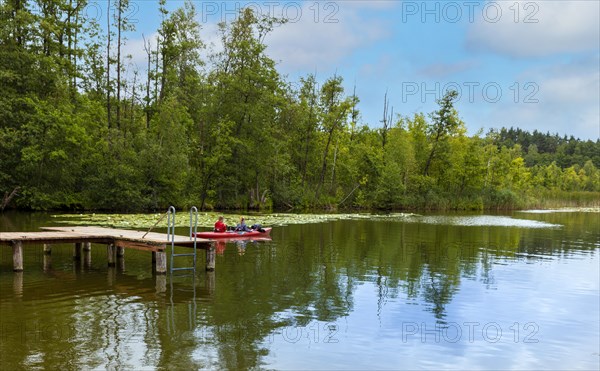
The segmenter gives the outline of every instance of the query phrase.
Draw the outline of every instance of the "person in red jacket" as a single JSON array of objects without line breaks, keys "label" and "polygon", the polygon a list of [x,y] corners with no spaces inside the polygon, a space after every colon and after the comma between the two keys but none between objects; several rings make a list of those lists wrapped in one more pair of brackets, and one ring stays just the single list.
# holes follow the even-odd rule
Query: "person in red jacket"
[{"label": "person in red jacket", "polygon": [[223,216],[219,216],[218,220],[215,224],[214,227],[214,232],[226,232],[227,230],[227,225],[223,222],[224,218]]}]

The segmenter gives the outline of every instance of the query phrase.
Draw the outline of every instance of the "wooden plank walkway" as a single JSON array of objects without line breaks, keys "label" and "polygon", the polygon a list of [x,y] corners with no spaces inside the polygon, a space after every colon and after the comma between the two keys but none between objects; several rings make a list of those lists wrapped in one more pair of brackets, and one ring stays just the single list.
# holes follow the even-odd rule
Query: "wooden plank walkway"
[{"label": "wooden plank walkway", "polygon": [[[74,243],[74,260],[80,260],[82,247],[89,250],[91,243],[107,244],[108,266],[115,265],[116,256],[122,257],[126,248],[152,252],[153,262],[156,273],[163,274],[167,271],[166,249],[172,243],[166,234],[133,230],[115,229],[99,227],[90,227],[70,226],[66,227],[42,227],[43,232],[0,232],[0,245],[13,246],[13,271],[23,271],[23,255],[22,251],[23,245],[44,244],[44,253],[51,254],[51,244]],[[214,270],[214,247],[208,239],[196,238],[196,249],[205,249],[207,253],[207,270]],[[187,236],[174,235],[174,246],[194,247],[194,239]]]},{"label": "wooden plank walkway", "polygon": [[[74,233],[60,232],[0,232],[0,245],[11,245],[15,241],[21,241],[22,244],[31,244],[50,243],[55,244],[64,243],[79,242],[82,240],[82,236]],[[113,239],[100,236],[89,236],[89,242],[98,243],[110,243]]]},{"label": "wooden plank walkway", "polygon": [[[115,229],[100,227],[44,227],[39,228],[45,231],[53,231],[74,234],[88,238],[111,238],[115,240],[122,240],[128,242],[135,242],[152,245],[157,245],[161,246],[166,244],[170,244],[167,234],[158,233],[133,230]],[[174,244],[178,246],[193,247],[194,240],[187,236],[175,235]],[[195,240],[200,247],[205,248],[210,245],[211,240],[198,238]]]}]

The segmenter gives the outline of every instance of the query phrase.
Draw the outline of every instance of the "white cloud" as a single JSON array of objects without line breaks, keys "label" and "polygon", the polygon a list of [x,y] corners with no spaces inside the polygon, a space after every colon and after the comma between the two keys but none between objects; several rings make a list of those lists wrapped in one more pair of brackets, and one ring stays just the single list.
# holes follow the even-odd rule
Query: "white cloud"
[{"label": "white cloud", "polygon": [[[268,45],[267,54],[277,62],[281,72],[300,71],[304,74],[318,68],[336,68],[340,62],[347,58],[356,50],[384,37],[388,34],[384,23],[376,19],[377,14],[398,4],[393,1],[354,1],[332,2],[294,2],[286,3],[257,1],[259,2],[212,3],[198,7],[198,20],[202,27],[201,36],[206,46],[203,56],[206,60],[209,54],[220,51],[222,47],[217,24],[222,21],[232,22],[235,18],[235,14],[244,6],[249,6],[261,14],[288,18],[288,23],[276,27],[267,37],[265,41]],[[146,62],[143,39],[139,37],[128,40],[124,50],[133,56],[132,61],[142,70]],[[150,36],[154,45],[157,33]]]},{"label": "white cloud", "polygon": [[515,103],[511,101],[513,92],[510,92],[511,98],[496,104],[483,120],[488,127],[513,126],[529,130],[536,129],[543,132],[558,133],[562,135],[572,135],[579,138],[596,140],[600,138],[600,72],[598,68],[599,58],[595,57],[589,59],[554,65],[549,67],[524,72],[517,80],[533,82],[539,89],[535,94],[529,97],[540,101],[536,103],[524,103],[525,98],[532,93],[534,89],[524,89],[521,84],[519,102]]},{"label": "white cloud", "polygon": [[205,49],[201,52],[201,57],[204,61],[208,61],[210,55],[215,54],[223,50],[223,46],[221,41],[221,37],[219,31],[218,24],[214,23],[202,23],[201,38],[205,45]]},{"label": "white cloud", "polygon": [[150,46],[153,51],[157,48],[157,42],[158,32],[154,32],[149,35],[140,35],[140,37],[127,40],[123,47],[123,51],[124,55],[131,55],[131,63],[135,65],[141,69],[145,69],[147,62],[147,54],[144,48],[144,42],[150,42]]},{"label": "white cloud", "polygon": [[587,51],[598,51],[600,42],[600,33],[599,24],[600,2],[596,1],[571,0],[553,1],[539,1],[535,2],[519,0],[503,2],[489,2],[475,10],[477,17],[469,29],[467,36],[467,46],[472,49],[494,52],[515,57],[536,57],[564,53]]},{"label": "white cloud", "polygon": [[333,68],[358,49],[387,36],[385,24],[368,14],[371,10],[378,12],[394,3],[387,1],[347,1],[342,2],[305,2],[293,12],[288,10],[289,22],[277,28],[267,37],[266,41],[269,47],[267,53],[280,64],[284,71],[313,71],[317,67],[324,66]]},{"label": "white cloud", "polygon": [[580,60],[554,66],[532,73],[533,79],[538,79],[540,88],[540,108],[544,111],[549,123],[555,123],[556,129],[568,134],[570,132],[584,138],[597,139],[599,134],[600,118],[600,71],[597,67],[600,63],[600,57],[596,56],[591,58]]},{"label": "white cloud", "polygon": [[[144,48],[144,42],[150,42],[151,51],[156,51],[157,41],[159,34],[157,30],[149,35],[136,35],[136,38],[129,38],[123,46],[123,55],[131,55],[131,64],[133,65],[145,73],[147,68],[147,54]],[[200,33],[201,39],[205,46],[200,55],[203,61],[207,62],[209,54],[220,51],[222,48],[220,37],[218,31],[218,27],[216,23],[207,23],[201,25],[201,29]]]}]

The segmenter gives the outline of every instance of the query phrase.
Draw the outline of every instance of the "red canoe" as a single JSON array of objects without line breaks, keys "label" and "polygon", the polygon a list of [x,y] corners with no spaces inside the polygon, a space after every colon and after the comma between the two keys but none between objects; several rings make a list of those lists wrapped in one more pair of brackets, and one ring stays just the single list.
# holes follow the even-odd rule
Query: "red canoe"
[{"label": "red canoe", "polygon": [[238,231],[216,232],[202,232],[196,233],[196,237],[202,238],[213,239],[233,239],[237,238],[260,237],[268,237],[270,233],[272,228],[263,228],[264,232],[255,231],[255,230],[247,232]]}]

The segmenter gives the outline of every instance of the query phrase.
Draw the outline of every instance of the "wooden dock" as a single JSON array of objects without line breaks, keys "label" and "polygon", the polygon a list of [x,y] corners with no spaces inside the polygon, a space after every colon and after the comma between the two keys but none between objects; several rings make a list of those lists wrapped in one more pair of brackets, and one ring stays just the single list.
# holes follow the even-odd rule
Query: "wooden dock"
[{"label": "wooden dock", "polygon": [[[124,249],[133,249],[151,252],[153,268],[157,274],[167,274],[167,258],[166,251],[168,246],[172,244],[167,234],[130,230],[105,228],[101,227],[70,227],[42,227],[43,232],[0,232],[0,245],[11,246],[13,250],[13,270],[17,272],[23,271],[23,246],[44,244],[44,253],[51,254],[51,246],[55,244],[74,243],[73,256],[75,260],[81,260],[82,250],[89,251],[92,243],[107,244],[107,258],[109,266],[115,266],[116,258],[124,256]],[[214,270],[214,247],[211,240],[196,238],[196,249],[205,249],[207,254],[206,265],[206,270]],[[182,247],[193,248],[194,244],[194,239],[187,236],[174,235],[173,245]]]}]

